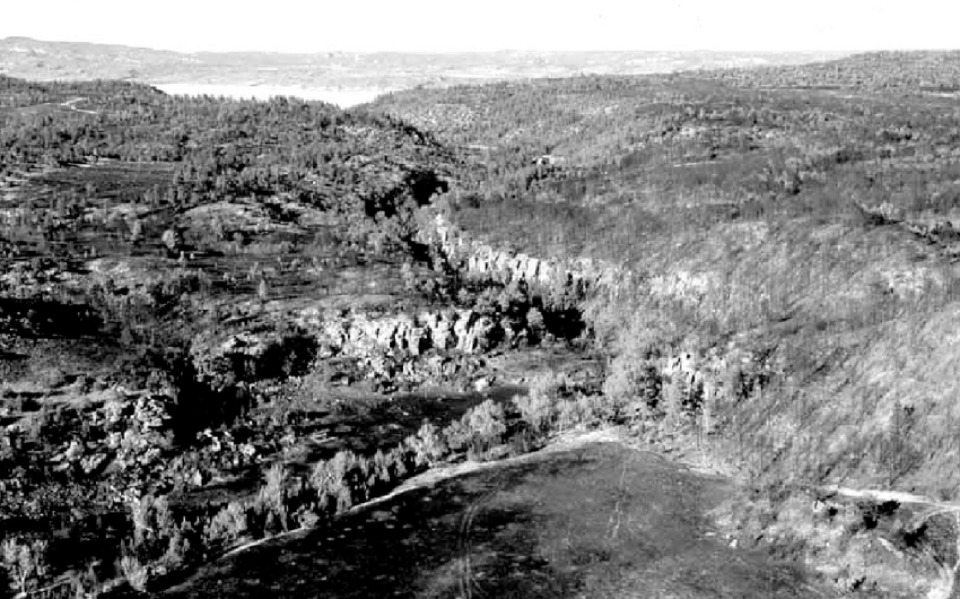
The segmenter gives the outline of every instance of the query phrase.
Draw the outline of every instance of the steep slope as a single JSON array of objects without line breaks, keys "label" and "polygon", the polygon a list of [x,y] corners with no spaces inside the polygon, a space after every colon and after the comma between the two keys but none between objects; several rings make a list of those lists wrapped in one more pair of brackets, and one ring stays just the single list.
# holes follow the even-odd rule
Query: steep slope
[{"label": "steep slope", "polygon": [[[960,362],[952,330],[958,327],[957,210],[959,112],[949,99],[922,92],[921,87],[955,85],[956,53],[863,56],[819,66],[631,79],[582,78],[429,92],[429,103],[400,93],[380,100],[378,105],[458,146],[477,176],[446,205],[447,218],[478,243],[513,255],[572,262],[587,257],[624,273],[602,293],[587,295],[584,314],[612,356],[605,389],[608,401],[635,404],[647,430],[699,439],[716,458],[736,466],[764,492],[743,502],[737,522],[747,542],[775,541],[827,571],[840,562],[854,574],[831,574],[842,588],[870,587],[904,597],[917,593],[908,574],[891,578],[882,573],[893,563],[909,570],[910,558],[866,540],[873,525],[839,532],[843,548],[826,553],[821,539],[790,533],[821,517],[808,509],[779,511],[825,484],[896,490],[952,499],[957,493],[953,373]],[[880,516],[897,534],[923,544],[921,531],[893,507]],[[795,90],[806,79],[805,88],[835,85],[845,89]],[[936,534],[955,535],[948,522]],[[824,73],[843,74],[830,85]]]}]

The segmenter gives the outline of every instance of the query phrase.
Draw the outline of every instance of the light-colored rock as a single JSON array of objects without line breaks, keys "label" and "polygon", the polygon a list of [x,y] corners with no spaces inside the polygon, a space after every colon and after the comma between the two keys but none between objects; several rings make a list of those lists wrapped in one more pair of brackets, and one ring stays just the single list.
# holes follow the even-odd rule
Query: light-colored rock
[{"label": "light-colored rock", "polygon": [[363,312],[347,313],[336,312],[322,313],[309,308],[301,313],[298,322],[306,328],[316,330],[322,344],[335,351],[358,357],[367,357],[379,351],[388,351],[398,356],[418,356],[432,349],[441,351],[454,350],[466,353],[477,353],[490,348],[501,326],[489,317],[480,315],[469,309],[457,310],[447,308],[435,311],[425,310],[413,315],[405,313],[380,316],[372,316]]},{"label": "light-colored rock", "polygon": [[420,232],[421,241],[437,245],[451,262],[464,264],[469,275],[489,278],[505,283],[519,281],[557,291],[567,289],[582,294],[589,290],[601,290],[615,294],[630,287],[633,272],[623,267],[600,260],[585,258],[539,258],[503,249],[495,248],[481,241],[470,239],[438,213],[432,223],[432,228]]}]

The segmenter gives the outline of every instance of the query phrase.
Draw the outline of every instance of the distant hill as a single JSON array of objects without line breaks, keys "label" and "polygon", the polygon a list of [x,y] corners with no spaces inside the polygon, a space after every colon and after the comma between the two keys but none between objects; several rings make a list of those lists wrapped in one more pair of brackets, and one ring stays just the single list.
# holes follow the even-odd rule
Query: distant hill
[{"label": "distant hill", "polygon": [[800,64],[837,57],[839,53],[681,52],[533,52],[506,51],[487,53],[426,54],[382,53],[363,54],[347,53],[286,54],[255,52],[212,53],[182,53],[124,46],[73,42],[51,42],[22,37],[0,39],[0,74],[36,80],[81,80],[102,78],[129,80],[157,85],[208,86],[211,93],[230,93],[238,89],[280,90],[293,95],[304,95],[295,90],[342,90],[384,92],[420,86],[441,87],[465,83],[481,83],[539,77],[561,77],[582,74],[642,74],[713,68],[735,68]]},{"label": "distant hill", "polygon": [[947,51],[888,51],[857,54],[830,61],[790,65],[772,65],[751,69],[728,69],[711,71],[706,75],[749,87],[855,88],[882,89],[896,88],[930,92],[954,92],[960,89],[960,50]]}]

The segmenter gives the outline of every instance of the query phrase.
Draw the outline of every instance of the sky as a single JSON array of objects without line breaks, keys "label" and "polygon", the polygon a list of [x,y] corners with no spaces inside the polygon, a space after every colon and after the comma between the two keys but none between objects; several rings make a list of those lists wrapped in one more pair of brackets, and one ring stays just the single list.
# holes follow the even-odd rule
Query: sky
[{"label": "sky", "polygon": [[960,0],[805,0],[786,3],[781,0],[477,0],[165,0],[150,2],[126,0],[0,0],[0,37],[24,36],[53,41],[83,41],[121,44],[182,51],[272,51],[276,52],[377,51],[431,52],[516,50],[813,51],[859,51],[885,49],[960,49]]}]

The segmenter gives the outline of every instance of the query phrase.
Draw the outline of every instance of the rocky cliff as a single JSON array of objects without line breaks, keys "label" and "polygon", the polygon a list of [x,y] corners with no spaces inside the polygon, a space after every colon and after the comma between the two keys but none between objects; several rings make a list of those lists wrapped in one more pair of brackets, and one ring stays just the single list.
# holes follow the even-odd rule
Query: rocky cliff
[{"label": "rocky cliff", "polygon": [[600,260],[588,258],[540,258],[502,248],[497,248],[483,241],[475,239],[464,233],[441,214],[437,214],[420,232],[420,241],[436,247],[450,263],[468,275],[496,280],[504,283],[522,281],[541,293],[548,291],[554,293],[572,292],[579,298],[591,291],[602,290],[615,293],[627,288],[631,285],[634,275],[629,269]]},{"label": "rocky cliff", "polygon": [[298,324],[317,333],[320,344],[330,353],[340,353],[357,357],[363,357],[379,351],[388,351],[395,354],[417,356],[432,349],[439,351],[453,350],[470,354],[481,353],[490,349],[506,335],[506,327],[492,318],[469,309],[444,308],[437,310],[423,310],[413,314],[407,313],[387,314],[378,316],[359,311],[326,312],[315,309],[304,310],[298,317]]}]

